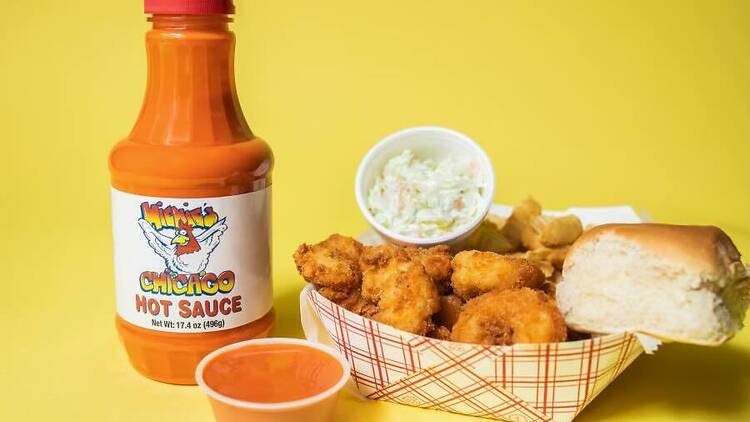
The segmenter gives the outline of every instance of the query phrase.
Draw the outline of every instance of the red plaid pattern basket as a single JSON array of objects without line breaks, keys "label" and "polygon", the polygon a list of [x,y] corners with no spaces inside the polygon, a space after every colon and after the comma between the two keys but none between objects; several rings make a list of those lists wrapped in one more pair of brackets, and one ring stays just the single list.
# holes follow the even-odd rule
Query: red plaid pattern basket
[{"label": "red plaid pattern basket", "polygon": [[[329,301],[308,285],[300,295],[302,325],[308,339],[331,345],[339,350],[351,364],[353,382],[359,392],[367,398],[482,417],[519,422],[534,421],[570,421],[644,351],[640,338],[651,348],[655,348],[654,340],[627,333],[609,335],[581,341],[545,344],[521,344],[510,346],[489,346],[458,343],[434,339],[405,332],[351,312]],[[639,223],[643,220],[630,206],[599,208],[573,208],[563,211],[545,213],[551,215],[576,214],[586,227],[609,222]],[[509,206],[494,204],[491,211],[495,215],[508,216],[513,208]],[[376,242],[380,239],[363,237],[359,240]]]},{"label": "red plaid pattern basket", "polygon": [[511,421],[570,421],[644,351],[634,334],[620,334],[573,342],[541,344],[522,344],[510,346],[487,346],[449,342],[408,333],[351,312],[329,301],[308,285],[300,296],[305,333],[308,339],[334,345],[351,364],[353,382],[359,392],[368,398],[469,415]]}]

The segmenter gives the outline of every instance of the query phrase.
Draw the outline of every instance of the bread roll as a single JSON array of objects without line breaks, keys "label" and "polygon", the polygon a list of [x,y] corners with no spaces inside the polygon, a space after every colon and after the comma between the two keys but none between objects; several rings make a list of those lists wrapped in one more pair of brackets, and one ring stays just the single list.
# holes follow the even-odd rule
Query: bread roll
[{"label": "bread roll", "polygon": [[704,345],[718,345],[730,338],[741,328],[750,295],[749,273],[740,260],[740,254],[728,236],[719,228],[711,226],[686,226],[655,224],[608,224],[595,227],[582,235],[570,249],[565,262],[561,281],[557,287],[557,301],[567,323],[574,330],[595,333],[640,332],[658,337],[665,340]]}]

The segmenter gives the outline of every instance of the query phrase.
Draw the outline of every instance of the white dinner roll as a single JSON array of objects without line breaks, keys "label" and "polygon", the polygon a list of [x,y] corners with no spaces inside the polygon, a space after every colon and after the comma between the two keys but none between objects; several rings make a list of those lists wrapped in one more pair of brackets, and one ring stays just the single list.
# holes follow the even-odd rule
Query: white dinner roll
[{"label": "white dinner roll", "polygon": [[567,324],[575,330],[595,333],[640,332],[670,341],[707,345],[718,345],[730,338],[741,328],[750,297],[750,274],[740,260],[740,254],[729,237],[719,228],[711,226],[687,226],[656,224],[606,224],[589,229],[574,244],[566,257],[561,281],[557,287],[557,300]]}]

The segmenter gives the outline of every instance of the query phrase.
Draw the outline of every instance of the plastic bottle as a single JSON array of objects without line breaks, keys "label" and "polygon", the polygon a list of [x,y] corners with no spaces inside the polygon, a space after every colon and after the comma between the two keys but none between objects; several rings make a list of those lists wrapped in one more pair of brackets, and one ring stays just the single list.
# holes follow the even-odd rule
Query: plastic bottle
[{"label": "plastic bottle", "polygon": [[145,0],[145,12],[151,14],[152,29],[147,33],[148,83],[142,110],[130,135],[115,145],[108,158],[111,172],[114,250],[117,307],[116,326],[132,365],[145,376],[163,382],[195,385],[194,370],[201,358],[218,347],[243,340],[268,336],[273,325],[272,290],[270,263],[270,224],[272,152],[267,143],[253,135],[242,113],[235,88],[233,63],[235,36],[227,27],[235,10],[231,0]]}]

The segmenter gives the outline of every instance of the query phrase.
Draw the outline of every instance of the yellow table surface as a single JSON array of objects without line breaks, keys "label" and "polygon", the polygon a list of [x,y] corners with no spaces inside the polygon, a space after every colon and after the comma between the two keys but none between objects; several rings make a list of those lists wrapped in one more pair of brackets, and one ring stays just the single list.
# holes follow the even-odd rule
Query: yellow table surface
[{"label": "yellow table surface", "polygon": [[[461,130],[478,140],[493,158],[498,180],[496,202],[512,203],[532,193],[548,208],[626,204],[649,211],[656,221],[721,225],[750,256],[750,1],[502,1],[498,0],[264,1],[237,0],[237,83],[246,114],[255,132],[270,141],[277,158],[274,183],[274,283],[279,336],[299,336],[298,293],[302,285],[290,257],[299,242],[316,241],[333,232],[357,234],[366,228],[353,198],[353,179],[359,160],[373,143],[394,129],[432,123]],[[109,147],[128,132],[138,113],[145,84],[144,32],[147,28],[140,1],[5,1],[0,24],[0,120],[2,151],[0,258],[4,291],[0,312],[4,333],[0,349],[0,421],[51,420],[98,421],[211,421],[208,404],[197,388],[165,385],[144,379],[131,369],[115,334],[107,159]],[[750,420],[750,329],[720,348],[706,348],[674,344],[639,359],[579,416],[580,421]],[[469,421],[477,419],[344,396],[337,410],[338,421]]]}]

